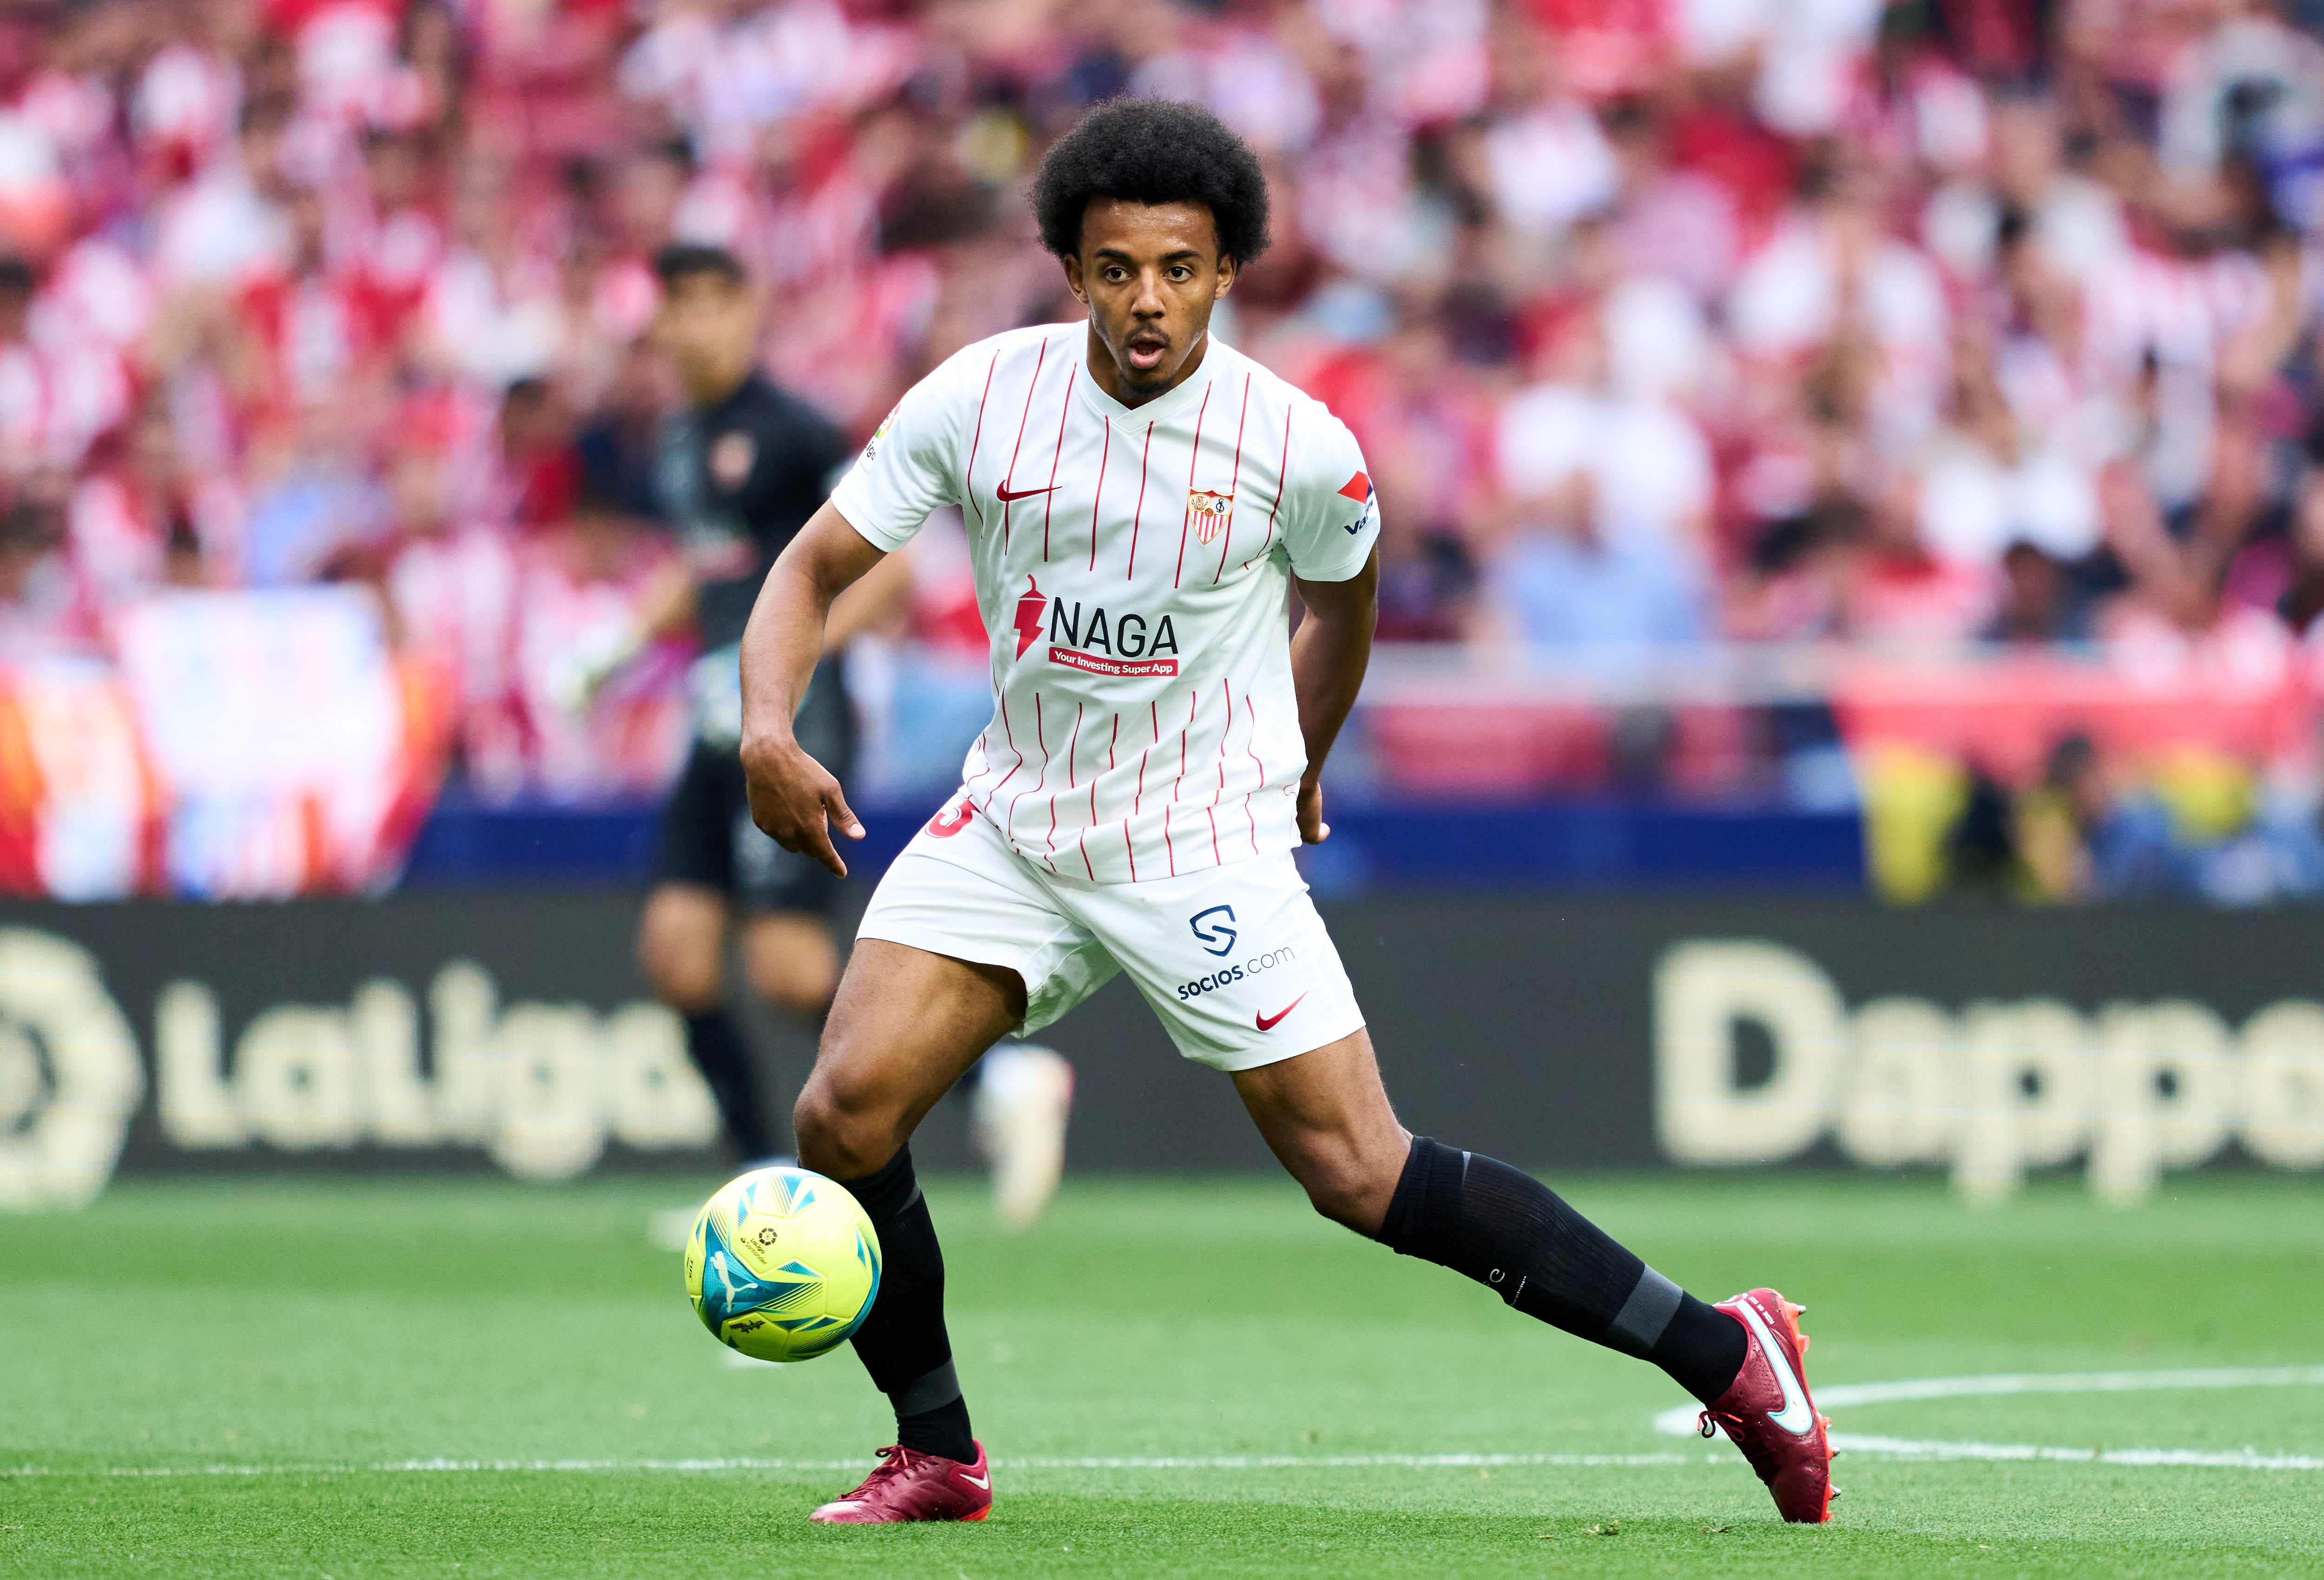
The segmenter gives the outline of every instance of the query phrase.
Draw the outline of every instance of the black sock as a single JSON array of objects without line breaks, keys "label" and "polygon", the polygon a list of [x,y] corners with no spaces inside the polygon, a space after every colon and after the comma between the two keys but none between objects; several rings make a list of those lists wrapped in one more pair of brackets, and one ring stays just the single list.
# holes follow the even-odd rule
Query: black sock
[{"label": "black sock", "polygon": [[889,1397],[897,1417],[899,1443],[904,1447],[971,1464],[976,1456],[970,1419],[954,1366],[943,1312],[944,1269],[941,1250],[906,1146],[874,1174],[842,1182],[861,1203],[878,1234],[882,1261],[881,1284],[871,1312],[851,1340],[876,1386]]},{"label": "black sock", "polygon": [[1488,1285],[1514,1308],[1583,1338],[1652,1361],[1706,1405],[1726,1392],[1746,1359],[1747,1341],[1740,1324],[1679,1289],[1594,1226],[1531,1176],[1498,1162],[1415,1137],[1378,1239],[1397,1252],[1437,1263]]},{"label": "black sock", "polygon": [[709,1087],[728,1134],[746,1162],[770,1156],[774,1150],[759,1098],[756,1071],[747,1043],[729,1012],[724,1007],[684,1018],[688,1054]]}]

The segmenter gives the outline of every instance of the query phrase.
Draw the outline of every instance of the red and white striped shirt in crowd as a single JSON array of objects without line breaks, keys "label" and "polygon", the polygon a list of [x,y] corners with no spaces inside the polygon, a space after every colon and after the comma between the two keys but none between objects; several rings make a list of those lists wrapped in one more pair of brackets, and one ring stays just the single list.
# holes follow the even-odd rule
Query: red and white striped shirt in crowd
[{"label": "red and white striped shirt in crowd", "polygon": [[938,506],[962,507],[987,633],[996,712],[964,763],[964,796],[1025,857],[1065,881],[1112,883],[1167,877],[1286,849],[1297,843],[1295,796],[1305,763],[1288,656],[1288,580],[1343,581],[1360,573],[1377,539],[1378,516],[1358,444],[1324,406],[1215,339],[1194,374],[1168,393],[1131,409],[1098,390],[1084,362],[1088,328],[1074,323],[1016,330],[964,348],[907,393],[833,494],[836,509],[868,541],[899,549]]}]

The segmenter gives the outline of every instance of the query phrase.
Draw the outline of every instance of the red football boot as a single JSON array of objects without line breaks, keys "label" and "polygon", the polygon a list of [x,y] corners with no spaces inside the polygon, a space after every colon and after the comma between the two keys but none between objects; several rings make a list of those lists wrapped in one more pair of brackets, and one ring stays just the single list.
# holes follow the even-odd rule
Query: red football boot
[{"label": "red football boot", "polygon": [[927,1520],[983,1520],[991,1507],[991,1478],[984,1447],[978,1442],[974,1464],[967,1464],[894,1446],[878,1450],[881,1463],[852,1493],[816,1508],[809,1517],[812,1521],[832,1523],[881,1523]]},{"label": "red football boot", "polygon": [[1747,1331],[1747,1356],[1736,1380],[1699,1418],[1703,1437],[1723,1428],[1769,1489],[1784,1520],[1817,1524],[1829,1520],[1831,1499],[1838,1494],[1829,1483],[1828,1419],[1817,1414],[1804,1378],[1803,1357],[1810,1345],[1795,1321],[1805,1308],[1790,1303],[1772,1289],[1758,1288],[1718,1303],[1716,1308],[1737,1319]]}]

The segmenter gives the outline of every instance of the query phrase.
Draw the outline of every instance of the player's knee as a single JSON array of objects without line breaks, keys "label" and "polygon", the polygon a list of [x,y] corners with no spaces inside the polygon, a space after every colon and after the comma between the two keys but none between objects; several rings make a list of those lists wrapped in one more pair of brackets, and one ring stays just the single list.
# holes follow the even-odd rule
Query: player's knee
[{"label": "player's knee", "polygon": [[1317,1137],[1285,1159],[1318,1215],[1363,1234],[1372,1234],[1383,1220],[1396,1185],[1396,1170],[1384,1168],[1360,1147],[1334,1137]]},{"label": "player's knee", "polygon": [[878,1171],[896,1151],[895,1118],[886,1107],[844,1089],[820,1070],[809,1079],[794,1107],[794,1128],[801,1164],[836,1180],[856,1179]]},{"label": "player's knee", "polygon": [[[1361,1233],[1371,1233],[1385,1216],[1387,1197],[1381,1190],[1375,1172],[1352,1153],[1308,1160],[1299,1171],[1300,1181],[1314,1210],[1321,1216]],[[1388,1195],[1393,1192],[1393,1180],[1388,1184]]]}]

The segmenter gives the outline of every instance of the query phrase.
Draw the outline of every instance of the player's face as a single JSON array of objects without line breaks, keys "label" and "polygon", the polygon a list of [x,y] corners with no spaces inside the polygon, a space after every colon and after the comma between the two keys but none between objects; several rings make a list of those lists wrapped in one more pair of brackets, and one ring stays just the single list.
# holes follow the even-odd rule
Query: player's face
[{"label": "player's face", "polygon": [[1090,309],[1092,332],[1111,354],[1111,371],[1093,357],[1093,376],[1118,400],[1132,406],[1171,389],[1198,366],[1213,305],[1232,287],[1236,261],[1220,254],[1215,222],[1207,206],[1185,202],[1153,205],[1101,198],[1091,202],[1084,216],[1081,253],[1064,260],[1068,284]]},{"label": "player's face", "polygon": [[669,357],[690,397],[699,404],[721,399],[747,375],[756,357],[758,333],[757,306],[750,290],[715,273],[705,271],[681,277],[667,290],[653,327],[654,339]]}]

